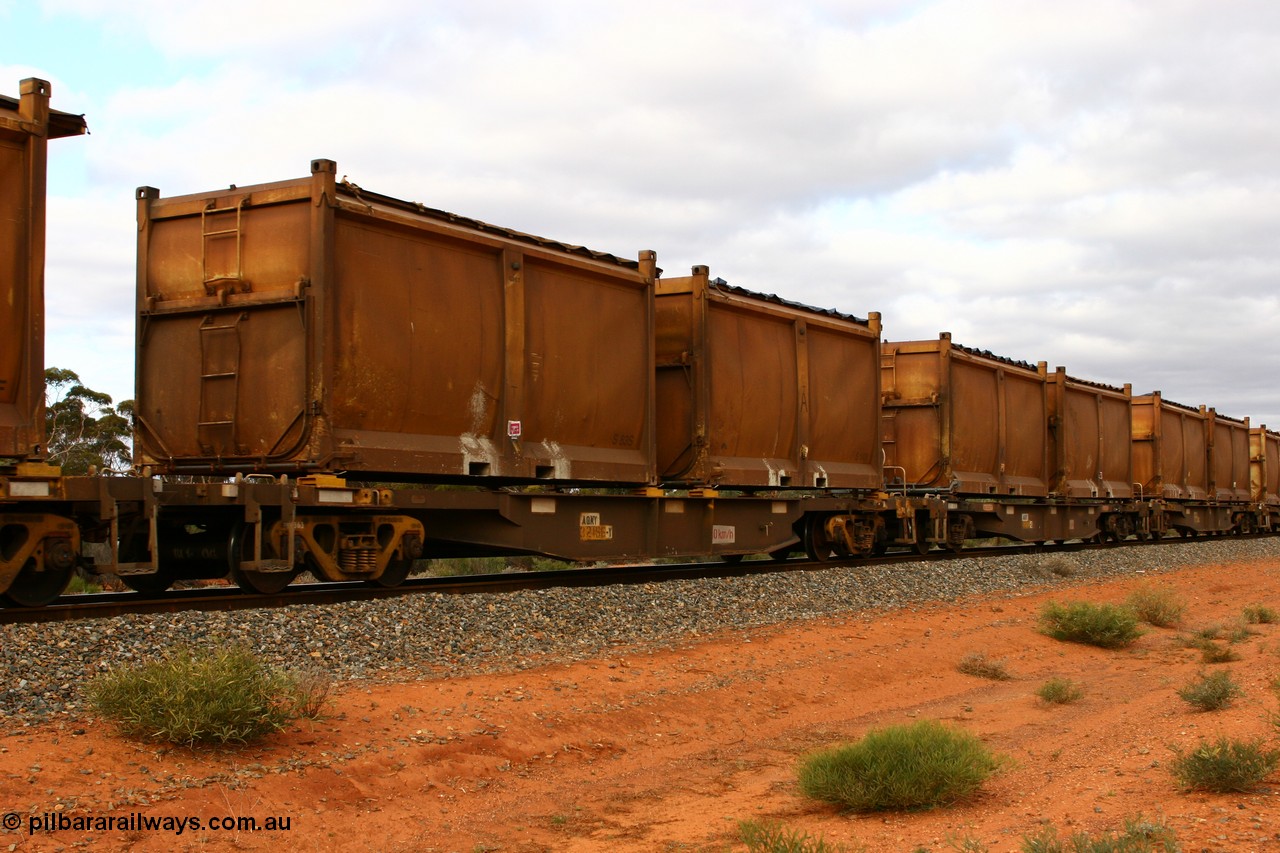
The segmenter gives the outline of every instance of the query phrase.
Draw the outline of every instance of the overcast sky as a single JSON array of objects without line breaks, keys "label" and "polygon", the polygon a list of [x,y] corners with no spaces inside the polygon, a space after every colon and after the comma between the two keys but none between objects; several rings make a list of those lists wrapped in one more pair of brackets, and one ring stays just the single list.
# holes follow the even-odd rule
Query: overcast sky
[{"label": "overcast sky", "polygon": [[156,185],[164,196],[304,176],[315,157],[336,159],[339,172],[367,189],[629,258],[651,247],[670,276],[702,263],[728,283],[862,316],[879,310],[888,340],[933,338],[946,329],[959,343],[1147,393],[1280,427],[1280,9],[1274,0],[840,2],[612,2],[223,0],[217,3],[0,0],[0,92],[16,96],[21,77],[51,80],[56,108],[86,115],[92,135],[51,143],[46,364],[69,368],[118,400],[132,396],[135,186]]}]

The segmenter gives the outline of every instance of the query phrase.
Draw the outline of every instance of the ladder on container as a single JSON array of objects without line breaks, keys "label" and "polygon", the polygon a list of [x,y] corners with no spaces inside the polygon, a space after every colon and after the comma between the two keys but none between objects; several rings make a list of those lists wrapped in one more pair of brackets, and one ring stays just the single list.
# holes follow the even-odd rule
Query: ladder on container
[{"label": "ladder on container", "polygon": [[240,325],[248,316],[241,312],[232,319],[214,316],[206,317],[200,327],[201,357],[201,380],[200,413],[198,424],[198,441],[203,451],[211,456],[220,457],[236,454],[236,421],[238,410],[239,367],[241,354],[240,337]]},{"label": "ladder on container", "polygon": [[[203,284],[207,295],[218,295],[220,305],[225,303],[228,292],[243,289],[243,243],[242,214],[248,200],[247,196],[241,198],[234,206],[214,207],[212,203],[201,211],[201,267]],[[209,269],[210,241],[231,238],[235,239],[234,270],[212,274]],[[217,218],[234,213],[235,221],[232,227],[219,227],[220,223]]]}]

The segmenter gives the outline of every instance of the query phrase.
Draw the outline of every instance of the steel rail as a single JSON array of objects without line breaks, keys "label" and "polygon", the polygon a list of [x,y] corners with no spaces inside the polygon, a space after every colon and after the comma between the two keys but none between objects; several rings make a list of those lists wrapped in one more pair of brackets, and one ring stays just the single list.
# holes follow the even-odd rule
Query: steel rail
[{"label": "steel rail", "polygon": [[818,561],[798,557],[783,561],[769,559],[648,565],[619,565],[600,567],[461,576],[410,578],[396,587],[381,587],[371,583],[356,582],[292,584],[278,594],[248,594],[231,585],[172,590],[158,597],[135,592],[112,592],[66,595],[49,605],[37,608],[7,607],[0,609],[0,624],[31,624],[115,617],[130,614],[170,613],[191,610],[271,609],[288,606],[306,606],[381,599],[426,593],[447,594],[504,593],[522,590],[653,583],[675,580],[695,580],[787,572],[1025,554],[1045,554],[1223,539],[1257,538],[1260,534],[1245,536],[1205,536],[1111,543],[1030,544],[966,549],[959,551],[935,550],[923,555],[913,551],[895,552],[877,557]]}]

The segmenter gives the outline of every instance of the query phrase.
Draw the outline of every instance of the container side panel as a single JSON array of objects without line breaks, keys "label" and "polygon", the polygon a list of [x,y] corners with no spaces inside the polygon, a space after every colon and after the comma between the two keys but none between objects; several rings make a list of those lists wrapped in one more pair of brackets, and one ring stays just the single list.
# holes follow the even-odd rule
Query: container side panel
[{"label": "container side panel", "polygon": [[1248,429],[1244,424],[1218,420],[1214,426],[1213,473],[1217,499],[1221,501],[1242,502],[1249,500],[1249,460]]},{"label": "container side panel", "polygon": [[783,319],[734,310],[713,304],[708,323],[708,344],[710,373],[710,411],[714,420],[709,435],[711,456],[718,457],[765,459],[790,459],[794,456],[796,441],[797,383],[796,345],[792,323]]},{"label": "container side panel", "polygon": [[[27,249],[29,213],[26,194],[22,190],[26,183],[25,148],[0,137],[0,304],[5,308],[0,314],[0,405],[11,406],[17,401],[18,388],[22,384],[27,355],[24,345],[28,340],[28,253]],[[13,410],[0,409],[0,416],[9,432],[0,434],[13,439],[12,428],[18,425]],[[12,446],[0,445],[0,457],[13,452]]]},{"label": "container side panel", "polygon": [[1264,480],[1267,485],[1266,501],[1272,505],[1280,505],[1280,435],[1274,435],[1267,433],[1265,440],[1265,475]]},{"label": "container side panel", "polygon": [[[606,466],[617,463],[619,479],[646,480],[642,472],[647,441],[647,411],[652,379],[650,309],[651,290],[643,286],[552,263],[528,260],[525,265],[527,357],[525,379],[527,383],[525,453],[537,453],[550,462],[568,447],[583,448],[582,454]],[[535,443],[544,443],[539,451],[529,446]]]},{"label": "container side panel", "polygon": [[1116,498],[1128,498],[1133,496],[1133,484],[1135,480],[1133,469],[1131,432],[1132,428],[1130,422],[1132,409],[1127,398],[1102,395],[1100,399],[1101,431],[1100,471],[1103,483],[1103,494]]},{"label": "container side panel", "polygon": [[996,371],[992,367],[966,360],[952,359],[950,415],[953,420],[952,447],[952,468],[965,491],[990,492],[996,488],[999,478],[999,394]]},{"label": "container side panel", "polygon": [[[332,294],[334,376],[331,398],[333,422],[344,430],[447,436],[456,446],[463,435],[491,438],[496,436],[503,382],[502,295],[500,253],[480,246],[403,233],[340,219],[335,235],[336,286]],[[461,449],[450,467],[449,473],[461,473]]]},{"label": "container side panel", "polygon": [[825,472],[827,486],[872,486],[881,476],[879,388],[880,359],[878,337],[840,334],[811,325],[808,330],[809,399],[810,405],[808,465],[811,469]]},{"label": "container side panel", "polygon": [[658,295],[655,301],[655,356],[657,365],[655,395],[658,471],[665,478],[683,478],[698,464],[698,454],[704,451],[697,440],[697,425],[695,419],[696,372],[702,366],[694,356],[694,302],[692,293],[685,291]]},{"label": "container side panel", "polygon": [[1267,486],[1266,499],[1269,504],[1280,505],[1280,436],[1267,434],[1265,440],[1265,474],[1263,479]]},{"label": "container side panel", "polygon": [[1206,418],[1193,414],[1187,414],[1182,418],[1183,436],[1183,460],[1187,474],[1185,484],[1190,499],[1206,500],[1209,496],[1208,445],[1208,424]]},{"label": "container side panel", "polygon": [[1075,497],[1097,497],[1103,488],[1098,481],[1100,436],[1096,396],[1082,389],[1069,386],[1063,392],[1064,402],[1056,430],[1066,494]]},{"label": "container side panel", "polygon": [[1048,494],[1048,428],[1044,378],[1038,375],[1006,370],[1004,374],[1005,415],[1004,488],[1007,493],[1035,496]]},{"label": "container side panel", "polygon": [[1162,409],[1160,415],[1162,422],[1161,463],[1164,482],[1164,496],[1170,498],[1189,498],[1188,485],[1190,481],[1188,468],[1187,435],[1182,414],[1168,409]]}]

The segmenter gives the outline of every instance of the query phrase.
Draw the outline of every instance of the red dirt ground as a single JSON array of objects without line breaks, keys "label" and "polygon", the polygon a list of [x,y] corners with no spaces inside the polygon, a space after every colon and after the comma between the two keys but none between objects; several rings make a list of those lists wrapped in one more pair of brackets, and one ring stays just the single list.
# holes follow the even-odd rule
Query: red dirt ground
[{"label": "red dirt ground", "polygon": [[[1127,816],[1163,817],[1187,851],[1280,850],[1280,807],[1273,778],[1256,794],[1181,793],[1168,769],[1175,750],[1218,735],[1275,740],[1277,701],[1269,686],[1280,671],[1280,625],[1253,625],[1258,634],[1237,645],[1241,660],[1224,665],[1246,692],[1231,708],[1213,713],[1196,712],[1175,692],[1207,668],[1173,629],[1152,629],[1129,650],[1111,651],[1054,641],[1034,630],[1039,609],[1048,599],[1121,602],[1137,586],[1154,582],[1176,592],[1188,606],[1181,630],[1236,624],[1245,604],[1280,606],[1280,563],[1264,562],[1181,569],[1122,580],[1062,582],[1042,592],[803,622],[689,640],[688,645],[496,675],[345,686],[335,698],[329,718],[296,726],[255,747],[222,752],[198,752],[124,740],[94,720],[15,730],[0,738],[0,804],[20,821],[19,830],[0,834],[0,850],[270,850],[282,845],[310,850],[521,851],[741,851],[736,824],[745,818],[770,819],[848,846],[874,851],[951,850],[968,838],[994,851],[1014,850],[1046,820],[1066,834],[1120,828]],[[970,802],[925,813],[849,815],[797,795],[796,760],[807,750],[859,737],[870,727],[930,718],[966,728],[1013,761]],[[288,831],[127,829],[29,831],[32,819],[56,821],[63,818],[288,818]],[[1013,680],[997,682],[960,674],[955,664],[971,651],[1004,659]],[[1035,697],[1036,688],[1055,675],[1082,683],[1086,697],[1074,705],[1048,706]]]}]

